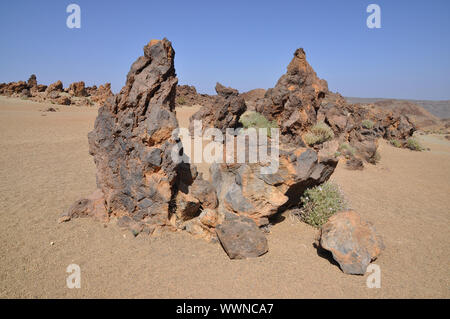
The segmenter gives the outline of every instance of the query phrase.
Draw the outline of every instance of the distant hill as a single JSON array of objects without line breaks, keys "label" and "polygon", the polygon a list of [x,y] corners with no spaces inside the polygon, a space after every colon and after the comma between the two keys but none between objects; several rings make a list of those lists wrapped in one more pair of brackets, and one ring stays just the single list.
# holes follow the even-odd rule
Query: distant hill
[{"label": "distant hill", "polygon": [[402,101],[404,101],[415,104],[422,107],[427,111],[433,115],[437,117],[442,119],[446,118],[450,118],[450,100],[437,101],[431,100],[401,100],[397,99],[377,98],[367,98],[349,97],[345,97],[349,103],[358,103],[365,104],[374,103],[382,101],[390,101],[390,102],[394,101],[395,105]]}]

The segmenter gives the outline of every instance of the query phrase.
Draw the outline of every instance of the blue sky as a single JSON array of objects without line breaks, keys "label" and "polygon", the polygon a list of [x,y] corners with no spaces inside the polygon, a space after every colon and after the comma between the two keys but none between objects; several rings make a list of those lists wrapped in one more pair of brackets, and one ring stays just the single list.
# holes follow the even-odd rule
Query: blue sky
[{"label": "blue sky", "polygon": [[[89,85],[111,82],[115,93],[122,87],[131,63],[142,54],[142,48],[150,39],[166,37],[171,41],[176,52],[175,62],[179,83],[195,85],[200,93],[213,93],[216,81],[244,92],[254,88],[272,88],[285,70],[296,48],[304,47],[309,61],[320,77],[328,80],[329,88],[346,96],[424,99],[450,99],[450,0],[413,1],[349,0],[311,1],[213,1],[118,1],[84,0],[26,1],[16,0],[0,2],[1,49],[0,54],[0,82],[26,80],[31,73],[36,73],[39,83],[47,84],[61,79],[66,87],[71,82],[83,80]],[[68,29],[66,8],[71,2],[81,6],[81,29]],[[374,2],[381,7],[381,29],[368,29],[366,7]]]}]

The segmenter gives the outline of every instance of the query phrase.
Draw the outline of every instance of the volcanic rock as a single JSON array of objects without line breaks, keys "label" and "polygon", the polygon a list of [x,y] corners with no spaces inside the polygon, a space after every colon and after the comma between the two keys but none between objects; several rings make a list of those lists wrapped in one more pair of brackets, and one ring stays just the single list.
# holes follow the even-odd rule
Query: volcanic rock
[{"label": "volcanic rock", "polygon": [[36,88],[38,84],[37,83],[37,79],[35,74],[32,74],[28,80],[27,84],[29,89]]},{"label": "volcanic rock", "polygon": [[[178,165],[172,158],[172,151],[179,153],[178,147],[179,139],[173,132],[178,126],[174,111],[177,80],[174,67],[174,51],[168,39],[150,41],[144,48],[144,54],[133,63],[128,74],[126,83],[118,95],[109,97],[106,102],[99,110],[93,131],[88,134],[90,151],[97,167],[97,184],[101,192],[107,217],[115,216],[120,218],[131,219],[135,223],[129,223],[131,231],[138,232],[153,233],[156,227],[173,226],[172,216],[177,210],[173,207],[180,183],[190,185],[195,178],[191,176],[189,181],[188,175],[195,172],[185,165]],[[194,216],[198,213],[191,210],[191,197],[187,193],[185,202],[187,203],[186,214]]]},{"label": "volcanic rock", "polygon": [[243,259],[247,258],[258,257],[264,254],[268,251],[268,245],[267,240],[264,234],[257,226],[254,221],[248,218],[238,216],[231,214],[227,214],[224,221],[216,227],[216,233],[221,244],[225,251],[231,259]]},{"label": "volcanic rock", "polygon": [[239,118],[246,110],[246,105],[243,97],[239,96],[239,92],[237,90],[224,86],[219,83],[217,83],[215,88],[218,95],[212,104],[203,106],[200,110],[191,116],[190,121],[190,126],[189,128],[192,135],[194,132],[194,120],[201,120],[203,129],[211,127],[221,129],[224,134],[227,128],[237,128],[239,125]]},{"label": "volcanic rock", "polygon": [[113,96],[113,94],[111,90],[111,83],[105,83],[104,85],[100,85],[100,86],[97,90],[97,87],[93,88],[93,90],[88,94],[91,96],[91,100],[96,103],[100,105],[106,104],[105,103],[108,98]]},{"label": "volcanic rock", "polygon": [[85,88],[85,83],[82,81],[78,82],[75,82],[71,84],[70,85],[68,91],[69,94],[76,97],[84,97],[88,96],[88,94]]},{"label": "volcanic rock", "polygon": [[245,163],[239,164],[215,163],[211,165],[210,171],[219,201],[219,212],[230,212],[253,219],[258,226],[268,225],[270,217],[292,206],[298,205],[302,194],[306,189],[323,183],[331,176],[337,164],[337,158],[331,157],[319,158],[315,150],[308,148],[297,148],[287,145],[280,145],[284,149],[279,149],[278,169],[272,173],[265,173],[262,169],[266,167],[266,163]]},{"label": "volcanic rock", "polygon": [[364,221],[359,214],[353,211],[344,211],[333,215],[321,229],[320,246],[332,253],[333,257],[339,264],[343,272],[347,274],[357,274],[361,275],[365,274],[367,267],[371,261],[375,260],[384,248],[384,245],[382,240],[371,223]]},{"label": "volcanic rock", "polygon": [[47,87],[46,91],[45,91],[47,95],[50,95],[50,93],[55,92],[63,92],[63,85],[61,81],[59,80],[56,82],[51,84]]}]

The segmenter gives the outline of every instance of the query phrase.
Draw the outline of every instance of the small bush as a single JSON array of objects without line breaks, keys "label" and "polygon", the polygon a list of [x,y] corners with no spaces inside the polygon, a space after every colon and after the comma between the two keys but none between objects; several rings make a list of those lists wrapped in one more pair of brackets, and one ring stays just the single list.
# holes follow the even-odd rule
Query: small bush
[{"label": "small bush", "polygon": [[334,134],[332,130],[328,125],[323,122],[320,122],[311,127],[310,131],[303,136],[304,142],[310,146],[323,143],[334,138]]},{"label": "small bush", "polygon": [[267,120],[265,116],[260,113],[253,111],[248,111],[241,115],[239,121],[243,126],[245,128],[257,128],[255,129],[262,128],[267,128],[267,134],[270,138],[271,136],[271,128],[277,128],[278,126],[276,122]]},{"label": "small bush", "polygon": [[337,212],[346,209],[347,205],[343,195],[338,186],[330,181],[323,184],[306,190],[301,199],[303,206],[300,212],[300,219],[310,225],[316,227],[320,227],[327,222],[330,217]]},{"label": "small bush", "polygon": [[407,147],[408,148],[415,151],[423,151],[424,149],[423,147],[417,139],[413,138],[409,138],[407,141],[406,145]]},{"label": "small bush", "polygon": [[177,104],[182,105],[186,104],[186,102],[184,98],[184,97],[181,96],[177,98],[176,101]]},{"label": "small bush", "polygon": [[374,164],[376,164],[380,162],[381,158],[381,156],[379,152],[378,153],[378,149],[373,156],[369,161],[370,162]]},{"label": "small bush", "polygon": [[395,147],[400,148],[402,147],[402,143],[398,140],[397,139],[393,139],[389,141],[391,145],[393,145]]},{"label": "small bush", "polygon": [[367,129],[373,129],[374,125],[375,125],[373,121],[369,120],[363,120],[362,122],[362,126]]},{"label": "small bush", "polygon": [[347,143],[343,143],[339,145],[338,151],[339,153],[344,155],[346,157],[352,157],[355,155],[356,151],[356,149]]}]

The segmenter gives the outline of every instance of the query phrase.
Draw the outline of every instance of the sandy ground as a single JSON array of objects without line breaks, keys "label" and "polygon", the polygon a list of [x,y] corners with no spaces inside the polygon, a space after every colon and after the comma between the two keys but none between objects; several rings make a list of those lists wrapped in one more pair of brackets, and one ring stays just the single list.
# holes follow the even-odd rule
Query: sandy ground
[{"label": "sandy ground", "polygon": [[[288,216],[273,227],[269,237],[269,252],[261,258],[231,261],[218,244],[208,243],[182,232],[164,233],[159,238],[137,237],[120,230],[112,223],[105,225],[89,219],[78,219],[61,225],[56,222],[60,213],[76,200],[95,189],[95,166],[88,152],[87,133],[92,129],[97,110],[92,108],[60,107],[57,113],[42,113],[48,105],[0,97],[0,186],[0,297],[51,298],[112,297],[203,298],[308,298],[313,297],[336,298],[371,298],[450,297],[450,242],[449,238],[450,194],[450,142],[436,136],[421,136],[430,151],[419,153],[392,147],[381,142],[381,163],[376,166],[369,166],[363,171],[348,171],[340,164],[332,178],[342,187],[352,207],[373,223],[383,236],[387,248],[375,263],[381,267],[382,281],[380,290],[366,288],[366,276],[352,276],[343,274],[339,268],[317,254],[313,244],[316,230]],[[66,267],[73,262],[81,266],[81,289],[68,289],[66,285]],[[185,123],[193,109],[185,108],[177,112],[180,122]]]}]

